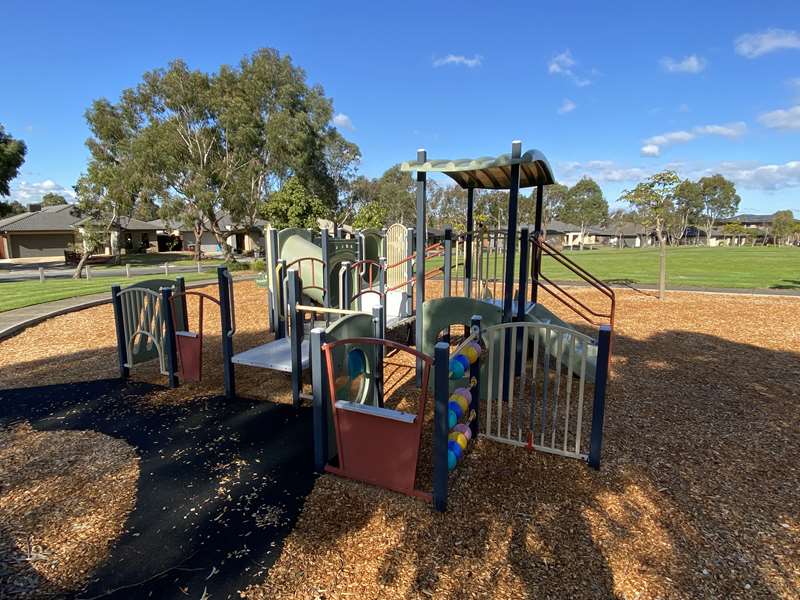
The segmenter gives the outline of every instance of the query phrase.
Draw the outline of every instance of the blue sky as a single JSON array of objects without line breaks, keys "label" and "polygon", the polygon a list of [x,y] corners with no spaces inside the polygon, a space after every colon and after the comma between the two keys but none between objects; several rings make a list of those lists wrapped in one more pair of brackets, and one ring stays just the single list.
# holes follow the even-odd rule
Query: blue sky
[{"label": "blue sky", "polygon": [[31,203],[44,191],[70,189],[86,164],[84,112],[94,98],[116,99],[122,89],[135,85],[146,71],[183,57],[192,67],[211,71],[261,47],[275,47],[305,69],[310,82],[321,84],[333,101],[341,131],[360,146],[363,156],[360,172],[374,177],[396,162],[413,158],[417,147],[427,148],[429,157],[469,157],[507,152],[513,139],[546,153],[558,179],[569,184],[586,173],[599,181],[610,203],[641,177],[668,166],[687,178],[720,172],[737,182],[744,212],[766,212],[789,207],[800,217],[800,2],[651,2],[469,3],[197,2],[6,2],[0,39],[0,124],[28,143],[29,153],[21,175],[12,186],[15,199]]}]

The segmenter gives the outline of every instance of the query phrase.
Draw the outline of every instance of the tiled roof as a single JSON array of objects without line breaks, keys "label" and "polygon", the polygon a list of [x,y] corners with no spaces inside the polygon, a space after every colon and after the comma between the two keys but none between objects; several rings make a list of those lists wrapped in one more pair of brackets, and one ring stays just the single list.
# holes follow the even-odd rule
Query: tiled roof
[{"label": "tiled roof", "polygon": [[40,211],[23,213],[0,220],[0,231],[22,232],[35,231],[73,231],[72,226],[79,221],[79,217],[73,215],[71,211],[72,205],[59,205],[44,208]]}]

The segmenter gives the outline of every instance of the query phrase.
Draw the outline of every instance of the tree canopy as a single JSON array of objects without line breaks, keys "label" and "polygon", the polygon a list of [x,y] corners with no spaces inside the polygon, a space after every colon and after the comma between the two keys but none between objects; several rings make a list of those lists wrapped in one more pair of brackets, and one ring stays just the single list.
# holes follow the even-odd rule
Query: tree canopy
[{"label": "tree canopy", "polygon": [[18,174],[19,169],[24,162],[27,148],[23,141],[14,138],[5,131],[4,127],[0,123],[0,196],[10,196],[10,183]]},{"label": "tree canopy", "polygon": [[588,225],[598,225],[604,222],[608,215],[608,205],[598,184],[590,178],[584,177],[569,189],[559,206],[557,214],[560,220],[580,226],[580,246],[582,247]]},{"label": "tree canopy", "polygon": [[698,183],[702,200],[702,210],[699,219],[706,233],[706,238],[709,239],[713,228],[720,219],[729,218],[735,215],[741,200],[733,183],[720,174],[701,178]]},{"label": "tree canopy", "polygon": [[280,229],[289,227],[304,228],[317,228],[317,219],[328,217],[329,209],[320,199],[304,186],[299,177],[291,177],[280,190],[271,195],[268,202],[264,206],[263,215],[273,227]]},{"label": "tree canopy", "polygon": [[[86,117],[95,121],[94,136],[87,143],[93,156],[84,176],[104,194],[114,196],[130,214],[136,206],[144,206],[136,213],[151,216],[153,204],[159,205],[159,215],[171,222],[193,229],[197,237],[210,230],[230,260],[232,252],[226,241],[231,234],[249,231],[274,195],[292,179],[291,190],[304,189],[329,212],[337,209],[349,190],[349,183],[360,155],[357,147],[343,138],[331,123],[334,108],[321,87],[307,84],[304,71],[273,49],[261,49],[233,66],[223,65],[213,74],[193,69],[179,59],[164,68],[146,72],[138,86],[123,91],[116,105],[102,99],[95,102]],[[226,215],[233,221],[233,230],[221,224]],[[273,214],[282,214],[277,206]]]},{"label": "tree canopy", "polygon": [[43,207],[55,206],[68,204],[67,200],[63,195],[51,192],[48,192],[41,197],[41,203]]}]

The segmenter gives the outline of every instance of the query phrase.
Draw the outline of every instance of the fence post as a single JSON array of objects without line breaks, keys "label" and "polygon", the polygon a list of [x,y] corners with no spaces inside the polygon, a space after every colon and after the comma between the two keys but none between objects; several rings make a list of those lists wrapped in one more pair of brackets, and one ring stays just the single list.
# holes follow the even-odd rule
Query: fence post
[{"label": "fence post", "polygon": [[[375,351],[375,359],[374,378],[375,386],[374,390],[375,398],[375,404],[380,407],[384,406],[383,364],[385,347],[381,344],[379,345],[374,345]],[[384,309],[381,305],[373,307],[372,311],[373,319],[374,337],[381,340],[385,339],[385,332]]]},{"label": "fence post", "polygon": [[467,221],[466,225],[467,229],[466,236],[465,261],[464,266],[465,297],[470,298],[472,291],[472,252],[474,221],[473,217],[474,197],[474,188],[470,187],[467,191]]},{"label": "fence post", "polygon": [[[277,261],[275,289],[274,292],[276,296],[276,306],[277,324],[276,339],[280,339],[286,337],[287,333],[286,322],[286,315],[280,316],[285,312],[286,306],[286,302],[284,292],[284,279],[286,276],[286,262],[283,258]],[[277,275],[280,272],[280,276]]]},{"label": "fence post", "polygon": [[[427,245],[426,225],[427,221],[427,171],[416,170],[416,239],[417,251],[415,255],[415,265],[416,287],[415,291],[416,299],[415,338],[419,344],[423,336],[423,328],[421,307],[425,300],[425,269],[425,249]],[[422,360],[418,358],[416,362],[416,384],[421,385],[423,364]],[[418,149],[416,159],[419,164],[427,162],[427,155],[425,149]]]},{"label": "fence post", "polygon": [[[326,227],[321,230],[321,245],[323,265],[322,272],[324,290],[323,297],[323,306],[330,309],[332,300],[330,297],[330,284],[331,272],[329,238],[329,231]],[[329,314],[325,314],[326,325],[329,321]]]},{"label": "fence post", "polygon": [[160,309],[162,314],[162,318],[166,326],[165,345],[165,351],[167,359],[168,380],[170,388],[176,388],[179,383],[177,375],[177,357],[175,335],[175,324],[173,319],[170,301],[172,290],[167,287],[160,288],[161,298],[161,304]]},{"label": "fence post", "polygon": [[[180,311],[177,315],[179,322],[174,323],[176,331],[188,331],[189,327],[188,310],[186,296],[185,294],[186,290],[185,281],[184,277],[181,276],[176,278],[175,289],[175,294],[181,294],[179,303]],[[203,325],[197,325],[200,327]]]},{"label": "fence post", "polygon": [[300,395],[302,388],[302,354],[301,347],[304,331],[302,312],[297,309],[301,295],[302,286],[298,271],[293,268],[287,271],[287,320],[291,323],[290,340],[292,374],[291,372],[293,404],[295,408],[299,408],[301,401]]},{"label": "fence post", "polygon": [[121,299],[119,295],[121,288],[118,284],[111,287],[113,311],[114,311],[116,336],[117,342],[117,348],[119,363],[119,371],[121,379],[127,379],[129,375],[129,369],[126,365],[127,361],[127,342],[125,339],[125,333],[123,312]]},{"label": "fence post", "polygon": [[[477,360],[470,366],[470,380],[475,379],[475,385],[471,387],[471,391],[472,401],[470,405],[471,410],[475,410],[475,417],[470,425],[472,433],[471,439],[476,440],[480,430],[480,419],[481,409],[480,405],[481,397],[481,376],[480,372],[481,364],[481,357],[479,353]],[[471,327],[470,333],[479,332],[479,336],[482,329],[482,317],[474,314],[471,318]]]},{"label": "fence post", "polygon": [[312,376],[313,431],[314,435],[314,455],[315,471],[322,473],[328,461],[328,393],[326,367],[323,355],[322,346],[325,342],[325,330],[321,328],[313,328],[310,333],[310,361]]},{"label": "fence post", "polygon": [[168,277],[169,275],[169,265],[166,261],[163,266],[164,266],[164,268],[165,276]]},{"label": "fence post", "polygon": [[443,266],[444,272],[443,293],[443,297],[448,297],[451,295],[452,267],[452,229],[449,225],[444,228],[444,255]]},{"label": "fence post", "polygon": [[233,352],[233,345],[230,333],[232,331],[231,312],[233,300],[230,293],[227,275],[227,269],[224,265],[217,268],[220,305],[220,312],[223,364],[224,383],[226,399],[235,399],[235,379],[234,366],[232,362]]},{"label": "fence post", "polygon": [[434,354],[434,415],[433,464],[434,468],[433,481],[433,496],[434,506],[437,511],[444,512],[447,508],[448,460],[448,446],[449,422],[448,408],[449,392],[449,343],[439,342],[435,345]]},{"label": "fence post", "polygon": [[605,402],[609,365],[611,330],[610,325],[602,325],[599,330],[598,337],[598,352],[596,362],[595,387],[592,417],[590,448],[588,460],[589,466],[599,470],[603,435]]},{"label": "fence post", "polygon": [[87,281],[91,279],[91,269],[90,265],[86,264],[84,268],[85,268],[86,277]]},{"label": "fence post", "polygon": [[352,284],[351,261],[345,261],[341,263],[340,274],[340,289],[342,294],[342,298],[340,303],[342,308],[349,310],[351,307],[353,291],[352,290]]},{"label": "fence post", "polygon": [[125,265],[125,270],[126,278],[130,278],[130,266],[127,262]]},{"label": "fence post", "polygon": [[38,270],[40,283],[44,283],[45,281],[45,274],[44,269],[43,267],[39,267]]},{"label": "fence post", "polygon": [[201,264],[198,260],[196,263],[196,265],[197,273],[201,273]]},{"label": "fence post", "polygon": [[414,253],[415,240],[414,237],[414,231],[410,226],[407,230],[407,256],[408,260],[406,262],[406,277],[407,283],[406,288],[408,307],[406,316],[410,316],[414,313],[413,292],[414,265],[411,257]]},{"label": "fence post", "polygon": [[268,299],[271,318],[271,330],[276,333],[276,338],[282,337],[278,334],[280,319],[280,315],[277,302],[278,296],[277,292],[276,273],[276,267],[278,263],[278,233],[276,229],[270,227],[268,234],[269,254],[267,267],[268,285]]}]

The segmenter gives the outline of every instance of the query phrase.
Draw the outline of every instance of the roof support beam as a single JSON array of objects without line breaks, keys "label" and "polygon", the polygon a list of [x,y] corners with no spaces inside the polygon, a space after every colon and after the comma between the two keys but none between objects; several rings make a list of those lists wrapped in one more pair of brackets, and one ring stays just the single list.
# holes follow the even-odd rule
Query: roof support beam
[{"label": "roof support beam", "polygon": [[[415,323],[417,344],[421,343],[423,336],[422,308],[425,298],[425,249],[427,244],[426,225],[426,185],[427,173],[423,171],[417,171],[416,207],[417,213],[415,250],[416,254],[416,286],[414,303],[416,316]],[[416,358],[416,382],[418,386],[422,383],[423,364],[421,358]],[[421,165],[427,161],[425,149],[418,149],[417,154],[417,160]]]},{"label": "roof support beam", "polygon": [[[518,201],[520,178],[520,163],[513,163],[511,167],[511,171],[509,191],[508,220],[506,243],[506,254],[503,311],[503,322],[507,323],[512,320],[512,306],[514,278]],[[512,146],[512,158],[519,158],[521,154],[521,141],[513,141]]]}]

